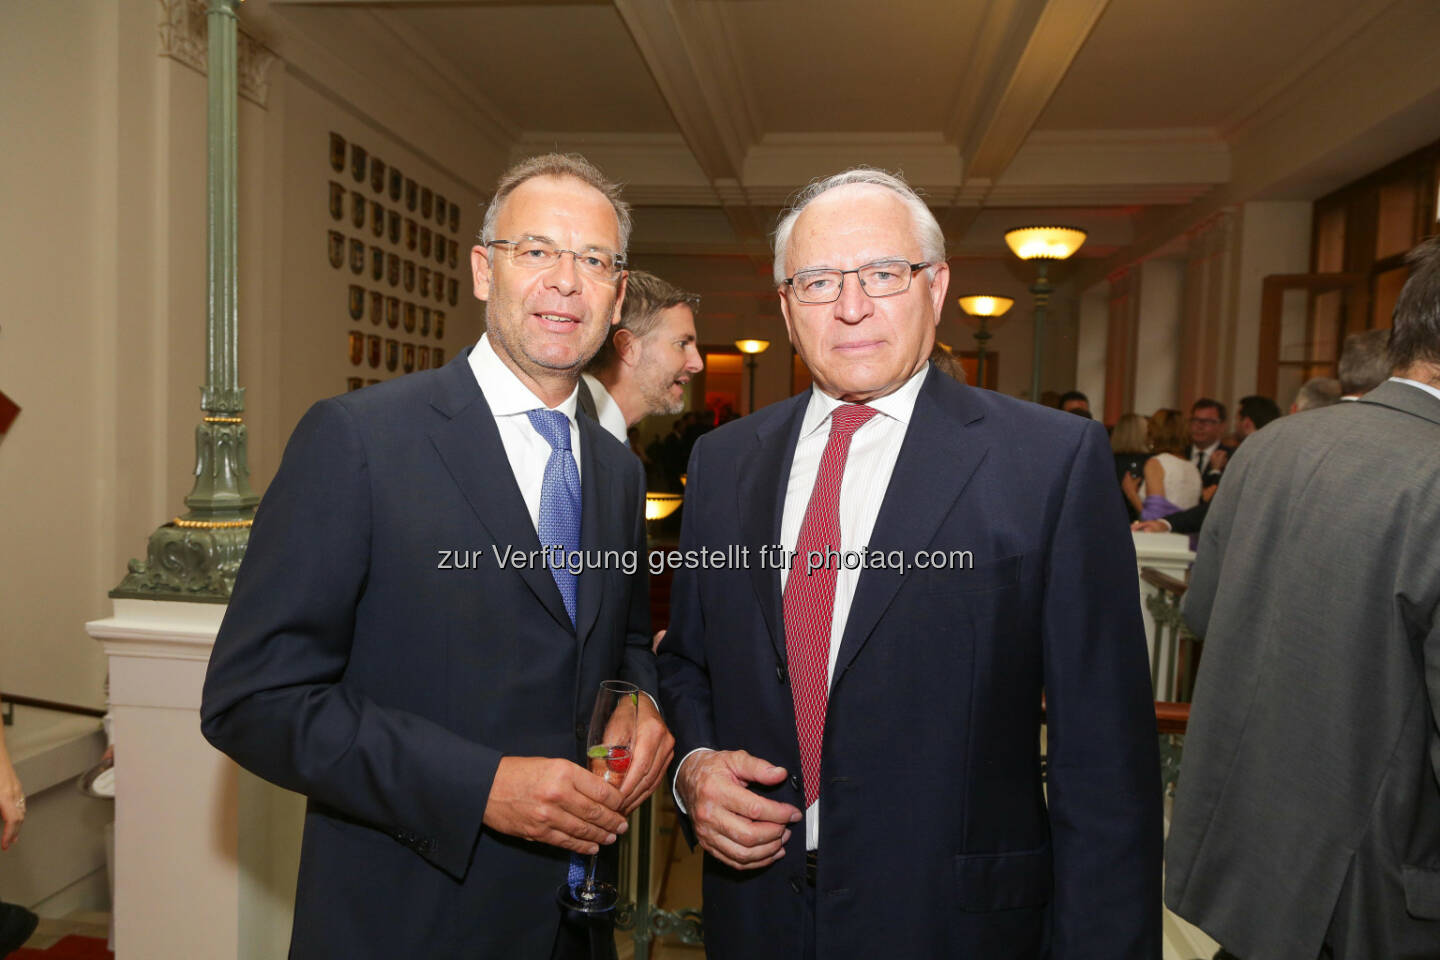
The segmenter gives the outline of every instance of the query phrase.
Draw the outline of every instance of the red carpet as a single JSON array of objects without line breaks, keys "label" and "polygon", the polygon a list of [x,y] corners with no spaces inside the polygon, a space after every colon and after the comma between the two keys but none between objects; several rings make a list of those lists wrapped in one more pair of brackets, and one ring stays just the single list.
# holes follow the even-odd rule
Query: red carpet
[{"label": "red carpet", "polygon": [[70,935],[63,938],[47,949],[22,948],[10,954],[6,960],[113,960],[114,954],[108,950],[104,939]]}]

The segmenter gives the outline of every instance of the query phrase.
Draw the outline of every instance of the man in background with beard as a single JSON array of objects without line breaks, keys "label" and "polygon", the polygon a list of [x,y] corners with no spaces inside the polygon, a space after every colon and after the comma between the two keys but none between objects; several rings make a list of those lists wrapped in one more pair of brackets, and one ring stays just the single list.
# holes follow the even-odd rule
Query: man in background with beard
[{"label": "man in background with beard", "polygon": [[610,332],[599,351],[585,368],[579,405],[622,443],[628,443],[627,430],[648,416],[680,414],[685,402],[684,389],[691,376],[704,368],[698,349],[694,314],[699,298],[652,274],[636,270],[629,273],[620,321]]}]

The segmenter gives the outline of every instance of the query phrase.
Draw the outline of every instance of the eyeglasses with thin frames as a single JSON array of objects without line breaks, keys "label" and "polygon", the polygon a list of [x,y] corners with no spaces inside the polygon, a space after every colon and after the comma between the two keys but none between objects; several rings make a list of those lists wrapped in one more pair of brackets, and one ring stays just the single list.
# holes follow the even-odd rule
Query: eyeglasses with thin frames
[{"label": "eyeglasses with thin frames", "polygon": [[874,299],[897,295],[909,290],[915,273],[932,265],[928,262],[912,263],[900,257],[872,262],[850,270],[818,268],[799,271],[783,282],[793,290],[798,301],[807,304],[822,304],[836,302],[841,295],[845,274],[855,274],[864,293]]},{"label": "eyeglasses with thin frames", "polygon": [[613,281],[627,266],[624,258],[603,249],[595,248],[579,251],[560,248],[548,239],[537,237],[524,237],[516,240],[487,240],[484,245],[507,247],[510,261],[517,266],[539,272],[549,269],[558,263],[563,255],[569,254],[573,257],[577,272],[596,280]]}]

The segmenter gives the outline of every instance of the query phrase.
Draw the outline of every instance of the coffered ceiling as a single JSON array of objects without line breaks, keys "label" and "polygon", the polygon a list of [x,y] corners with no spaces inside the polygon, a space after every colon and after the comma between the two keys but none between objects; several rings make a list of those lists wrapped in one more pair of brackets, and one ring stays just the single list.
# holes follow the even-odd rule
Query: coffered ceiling
[{"label": "coffered ceiling", "polygon": [[[307,68],[341,81],[376,73],[372,50],[385,44],[417,62],[407,70],[468,124],[466,142],[483,142],[485,155],[465,158],[465,172],[480,191],[515,156],[555,148],[581,150],[625,185],[637,213],[637,250],[765,255],[767,233],[784,198],[809,180],[860,162],[900,170],[928,195],[958,256],[1002,257],[1004,229],[1025,222],[1059,220],[1092,231],[1081,257],[1111,259],[1188,208],[1262,197],[1282,188],[1288,198],[1313,196],[1367,170],[1356,165],[1440,137],[1440,115],[1382,128],[1377,122],[1440,93],[1440,5],[1428,0],[799,0],[250,0],[243,15],[280,55],[328,63]],[[1392,70],[1385,51],[1409,49],[1430,61],[1404,68],[1429,79],[1396,102],[1365,103],[1366,76]],[[1350,120],[1336,123],[1336,139],[1289,137],[1283,118],[1326,113],[1328,96]],[[1303,156],[1275,157],[1275,136],[1305,141]],[[1355,130],[1388,139],[1354,150]],[[1325,81],[1344,74],[1348,96]]]}]

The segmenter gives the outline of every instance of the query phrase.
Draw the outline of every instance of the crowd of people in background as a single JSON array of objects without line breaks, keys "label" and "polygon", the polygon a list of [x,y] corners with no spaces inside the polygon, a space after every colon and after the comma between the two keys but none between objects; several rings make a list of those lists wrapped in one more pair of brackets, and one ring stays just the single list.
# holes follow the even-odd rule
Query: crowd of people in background
[{"label": "crowd of people in background", "polygon": [[[1230,457],[1245,439],[1285,414],[1274,399],[1259,394],[1242,397],[1237,406],[1233,429],[1229,429],[1229,410],[1223,402],[1204,396],[1192,402],[1188,418],[1178,409],[1161,407],[1148,416],[1134,412],[1122,414],[1110,430],[1117,485],[1135,531],[1198,534]],[[1344,342],[1336,377],[1313,377],[1299,387],[1287,413],[1292,415],[1359,398],[1389,378],[1388,329],[1352,334]],[[1042,395],[1042,403],[1092,420],[1088,397],[1077,389],[1063,393],[1051,392]]]},{"label": "crowd of people in background", "polygon": [[690,455],[696,441],[707,432],[740,417],[728,403],[718,409],[690,410],[676,417],[669,432],[653,440],[641,450],[637,431],[632,428],[630,435],[632,451],[640,458],[645,467],[648,490],[678,492],[683,491],[683,481]]}]

